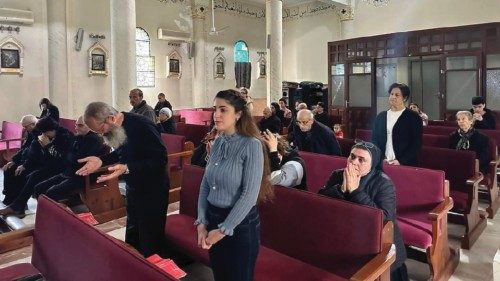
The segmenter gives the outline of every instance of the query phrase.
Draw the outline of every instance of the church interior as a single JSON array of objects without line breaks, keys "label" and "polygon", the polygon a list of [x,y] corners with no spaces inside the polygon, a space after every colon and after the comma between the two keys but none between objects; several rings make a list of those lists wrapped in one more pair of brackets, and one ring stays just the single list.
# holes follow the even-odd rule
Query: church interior
[{"label": "church interior", "polygon": [[[0,209],[9,208],[7,190],[19,171],[6,172],[24,150],[29,157],[33,145],[24,145],[28,131],[41,128],[40,120],[52,117],[43,98],[58,110],[55,124],[80,137],[79,125],[103,137],[111,155],[121,150],[106,138],[111,123],[122,118],[126,133],[130,112],[141,114],[139,106],[155,107],[151,127],[160,128],[155,134],[166,149],[162,171],[169,177],[162,239],[166,239],[165,254],[154,261],[126,239],[131,191],[129,177],[138,167],[126,164],[119,178],[99,180],[108,171],[102,168],[94,173],[80,174],[82,189],[64,201],[30,192],[19,213],[0,213],[0,280],[232,280],[214,277],[210,262],[213,257],[197,245],[197,214],[206,173],[194,163],[199,146],[206,150],[203,165],[209,166],[210,149],[220,148],[209,134],[221,127],[218,99],[225,90],[245,91],[244,100],[254,126],[262,131],[262,143],[266,143],[267,120],[276,119],[279,124],[274,133],[298,150],[305,191],[274,184],[274,200],[257,204],[260,220],[259,250],[252,280],[500,280],[500,93],[500,0],[108,0],[0,0],[0,103],[8,107],[0,112],[2,124],[0,143]],[[382,151],[383,171],[393,186],[395,217],[390,219],[380,206],[327,198],[322,193],[332,172],[361,159],[352,153],[361,143],[374,161],[378,117],[385,116],[384,139],[393,138]],[[403,111],[418,117],[418,165],[399,162],[392,166],[387,150],[397,154],[401,145],[394,139],[398,125],[390,124],[395,88],[401,89]],[[300,142],[319,137],[303,128],[308,121],[299,121],[307,113],[315,116],[309,120],[331,133],[340,153],[315,152],[313,145],[299,146],[300,133],[308,134]],[[391,264],[397,264],[396,235],[401,235],[406,253],[407,279],[393,279]],[[98,101],[117,111],[94,130],[88,106]],[[493,128],[475,127],[488,117],[475,112],[480,107],[493,119]],[[486,139],[482,146],[474,149],[469,135],[476,132]],[[43,127],[38,139],[42,148],[57,141],[58,136],[44,139]],[[463,129],[461,118],[471,119],[469,131]],[[166,129],[162,116],[176,124]],[[206,183],[210,193],[221,183]],[[449,144],[457,131],[459,144]],[[30,185],[29,177],[16,185]],[[161,105],[160,93],[169,105]],[[24,122],[33,114],[34,123]]]}]

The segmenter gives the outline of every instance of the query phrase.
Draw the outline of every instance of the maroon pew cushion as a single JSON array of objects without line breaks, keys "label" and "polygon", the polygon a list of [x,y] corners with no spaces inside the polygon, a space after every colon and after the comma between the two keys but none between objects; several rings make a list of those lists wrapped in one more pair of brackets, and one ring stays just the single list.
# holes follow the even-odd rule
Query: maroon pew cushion
[{"label": "maroon pew cushion", "polygon": [[28,263],[23,263],[19,264],[16,264],[5,268],[1,268],[0,271],[0,281],[11,281],[25,276],[32,275],[40,273],[34,266]]},{"label": "maroon pew cushion", "polygon": [[[161,138],[167,150],[167,153],[170,154],[181,152],[184,150],[185,137],[183,136],[161,133]],[[174,168],[181,169],[182,165],[182,161],[181,157],[174,157],[176,158],[169,159],[169,166]]]},{"label": "maroon pew cushion", "polygon": [[208,111],[196,110],[184,109],[186,110],[179,110],[179,114],[183,117],[185,118],[185,122],[189,124],[208,125],[209,125],[213,117],[213,113],[212,111]]},{"label": "maroon pew cushion", "polygon": [[457,126],[453,127],[441,126],[424,126],[423,128],[423,132],[424,134],[439,135],[448,135],[457,130],[458,128]]},{"label": "maroon pew cushion", "polygon": [[16,123],[7,121],[3,121],[2,126],[2,135],[0,141],[0,151],[2,150],[6,150],[8,145],[9,149],[16,149],[20,148],[21,144],[21,140],[14,141],[10,141],[8,142],[3,140],[20,139],[22,138],[22,126],[20,123]]},{"label": "maroon pew cushion", "polygon": [[74,133],[76,132],[75,129],[76,120],[63,118],[60,118],[59,121],[59,125],[64,128],[65,128],[69,131]]},{"label": "maroon pew cushion", "polygon": [[449,148],[449,139],[448,135],[438,135],[424,134],[423,137],[423,146],[434,147],[445,148]]},{"label": "maroon pew cushion", "polygon": [[371,130],[361,129],[356,129],[355,136],[356,139],[358,139],[366,141],[371,141],[372,137],[372,132]]},{"label": "maroon pew cushion", "polygon": [[337,138],[338,141],[341,148],[341,152],[343,157],[348,157],[352,148],[352,147],[355,143],[354,140],[345,138]]},{"label": "maroon pew cushion", "polygon": [[137,253],[131,251],[122,244],[112,239],[107,235],[79,219],[72,213],[46,197],[42,195],[38,200],[33,247],[32,264],[49,280],[55,281],[120,280],[134,281],[153,280],[175,280],[158,268],[147,261]]},{"label": "maroon pew cushion", "polygon": [[[330,198],[304,191],[281,187],[275,187],[275,198],[271,201],[259,204],[259,213],[261,217],[261,233],[262,245],[270,248],[288,256],[313,265],[348,279],[367,262],[381,251],[380,235],[382,227],[383,219],[381,210]],[[301,243],[297,243],[297,235],[300,236]],[[318,214],[326,214],[321,216],[318,220]]]},{"label": "maroon pew cushion", "polygon": [[184,167],[181,187],[180,196],[180,213],[197,219],[197,209],[200,185],[204,174],[204,169],[200,167],[192,165],[186,165]]},{"label": "maroon pew cushion", "polygon": [[205,136],[210,130],[210,125],[187,124],[185,123],[178,123],[176,133],[177,135],[181,135],[186,137],[186,141],[192,141],[196,148],[201,142]]},{"label": "maroon pew cushion", "polygon": [[308,190],[314,193],[318,193],[318,192],[325,184],[334,170],[345,168],[347,163],[347,159],[345,158],[313,153],[300,151],[299,154],[303,160],[304,160],[307,178],[307,183],[306,183]]},{"label": "maroon pew cushion", "polygon": [[201,248],[197,246],[197,231],[194,225],[195,218],[187,215],[181,214],[174,214],[167,217],[167,223],[165,227],[165,233],[168,243],[171,245],[197,261],[208,265],[210,264],[209,260],[208,251]]}]

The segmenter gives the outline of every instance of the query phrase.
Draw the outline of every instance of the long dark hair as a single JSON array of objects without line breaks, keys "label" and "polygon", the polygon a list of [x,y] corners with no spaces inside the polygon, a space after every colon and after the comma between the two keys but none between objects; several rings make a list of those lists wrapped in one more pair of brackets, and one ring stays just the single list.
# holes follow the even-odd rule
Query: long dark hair
[{"label": "long dark hair", "polygon": [[42,104],[46,104],[48,109],[50,107],[53,105],[48,98],[42,98],[39,103],[39,107],[41,108]]},{"label": "long dark hair", "polygon": [[263,151],[262,150],[264,161],[264,166],[258,200],[261,201],[265,201],[272,198],[274,194],[272,186],[269,180],[270,174],[270,168],[267,147],[261,136],[260,132],[252,117],[250,112],[247,107],[245,99],[236,91],[231,89],[218,92],[215,98],[219,98],[224,100],[235,108],[235,113],[241,112],[241,116],[236,123],[236,131],[243,136],[257,138],[261,143]]}]

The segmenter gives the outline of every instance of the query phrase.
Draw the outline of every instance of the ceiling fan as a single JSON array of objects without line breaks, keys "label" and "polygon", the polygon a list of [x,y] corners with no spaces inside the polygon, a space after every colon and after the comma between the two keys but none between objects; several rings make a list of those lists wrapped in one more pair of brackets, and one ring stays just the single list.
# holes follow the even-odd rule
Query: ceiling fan
[{"label": "ceiling fan", "polygon": [[225,26],[221,28],[217,29],[215,26],[215,9],[214,0],[211,0],[211,4],[212,12],[211,14],[212,18],[212,25],[210,30],[208,33],[208,35],[213,36],[217,36],[223,33],[223,31],[224,31],[229,28],[229,26]]}]

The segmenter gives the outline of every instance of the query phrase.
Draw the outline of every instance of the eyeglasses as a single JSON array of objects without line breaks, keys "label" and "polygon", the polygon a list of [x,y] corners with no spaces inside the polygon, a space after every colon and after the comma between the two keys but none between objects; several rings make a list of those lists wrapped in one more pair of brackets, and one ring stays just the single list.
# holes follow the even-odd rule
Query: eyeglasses
[{"label": "eyeglasses", "polygon": [[373,143],[364,141],[364,140],[359,139],[355,139],[355,146],[358,145],[358,146],[362,146],[368,149],[373,148],[375,145]]}]

